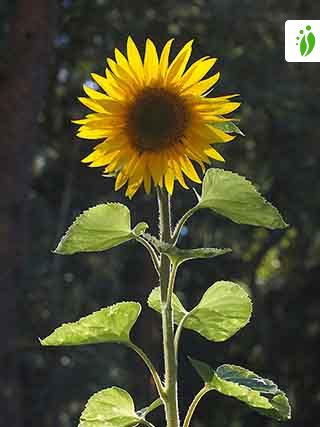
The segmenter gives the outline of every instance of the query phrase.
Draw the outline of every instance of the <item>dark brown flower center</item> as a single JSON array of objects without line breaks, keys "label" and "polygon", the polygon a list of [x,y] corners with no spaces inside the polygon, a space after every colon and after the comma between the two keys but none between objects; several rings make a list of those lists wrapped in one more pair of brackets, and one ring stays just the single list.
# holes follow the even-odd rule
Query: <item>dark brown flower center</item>
[{"label": "dark brown flower center", "polygon": [[129,107],[127,117],[127,122],[130,139],[134,146],[140,151],[157,151],[179,142],[184,135],[190,116],[190,112],[187,104],[179,95],[162,88],[146,88],[140,93]]}]

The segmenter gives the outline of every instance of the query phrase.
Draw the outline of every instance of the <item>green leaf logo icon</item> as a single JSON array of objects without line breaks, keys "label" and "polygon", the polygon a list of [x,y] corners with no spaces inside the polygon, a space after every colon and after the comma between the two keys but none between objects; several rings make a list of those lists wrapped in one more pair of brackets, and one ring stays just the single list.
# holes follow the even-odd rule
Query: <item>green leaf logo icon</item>
[{"label": "green leaf logo icon", "polygon": [[300,52],[301,56],[305,57],[309,55],[313,50],[314,49],[316,40],[314,34],[311,30],[311,26],[307,24],[306,29],[306,34],[303,29],[299,31],[300,36],[296,36],[297,44],[296,42],[297,46],[299,43],[300,47]]}]

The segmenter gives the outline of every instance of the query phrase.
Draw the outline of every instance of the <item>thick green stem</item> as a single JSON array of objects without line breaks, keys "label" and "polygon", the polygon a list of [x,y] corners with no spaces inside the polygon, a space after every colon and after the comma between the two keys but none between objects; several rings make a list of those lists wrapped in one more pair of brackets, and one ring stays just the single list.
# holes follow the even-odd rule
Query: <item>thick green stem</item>
[{"label": "thick green stem", "polygon": [[197,394],[194,398],[188,409],[183,425],[183,427],[189,427],[191,419],[196,408],[196,407],[201,399],[209,390],[205,385]]},{"label": "thick green stem", "polygon": [[[161,253],[160,262],[160,279],[161,297],[162,317],[163,339],[165,374],[165,391],[166,395],[164,399],[167,427],[179,427],[179,414],[177,392],[177,366],[174,347],[174,329],[172,305],[172,292],[176,268],[171,271],[171,263],[167,256]],[[158,188],[159,219],[160,223],[160,241],[166,243],[171,243],[171,219],[169,195],[165,190]]]}]

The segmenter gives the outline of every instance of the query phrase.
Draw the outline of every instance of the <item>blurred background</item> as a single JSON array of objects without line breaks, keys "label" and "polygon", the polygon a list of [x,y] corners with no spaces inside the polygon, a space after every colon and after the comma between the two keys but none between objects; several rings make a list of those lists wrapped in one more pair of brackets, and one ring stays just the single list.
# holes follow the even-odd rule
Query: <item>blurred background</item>
[{"label": "blurred background", "polygon": [[[195,38],[193,60],[205,55],[220,57],[215,69],[223,73],[214,94],[241,93],[242,106],[239,115],[245,136],[221,148],[227,160],[225,167],[248,177],[280,209],[291,228],[277,232],[238,225],[205,211],[196,214],[187,225],[180,247],[212,246],[233,248],[233,253],[210,261],[194,261],[183,265],[178,276],[177,291],[187,308],[193,307],[207,288],[218,279],[230,279],[245,284],[254,299],[254,317],[249,325],[226,343],[212,344],[190,331],[183,333],[179,371],[181,375],[180,399],[182,414],[202,384],[186,359],[187,354],[216,366],[224,362],[243,365],[274,381],[288,394],[293,406],[293,421],[284,424],[293,427],[319,425],[320,294],[318,281],[320,266],[319,119],[320,109],[319,64],[284,62],[284,24],[287,19],[318,19],[320,7],[314,0],[241,0],[196,0],[192,1],[164,0],[115,1],[111,0],[0,0],[1,169],[0,225],[1,292],[0,297],[0,426],[72,427],[77,425],[79,415],[91,393],[112,385],[123,387],[133,395],[138,409],[154,400],[155,391],[147,369],[130,350],[116,345],[87,346],[76,348],[40,348],[38,341],[62,322],[73,321],[95,310],[119,301],[131,299],[140,301],[145,309],[134,330],[135,339],[162,370],[159,316],[146,307],[146,298],[158,281],[144,248],[131,242],[106,252],[61,257],[51,252],[68,226],[81,211],[99,202],[119,201],[130,207],[134,222],[145,219],[156,233],[155,194],[146,197],[141,190],[132,202],[113,190],[113,180],[101,177],[100,170],[88,168],[79,161],[90,151],[93,144],[76,138],[71,119],[81,117],[85,111],[75,98],[82,95],[82,83],[90,81],[90,72],[103,73],[107,56],[113,57],[115,46],[123,51],[128,34],[133,35],[141,50],[148,35],[160,46],[169,38],[176,37],[175,52],[190,38]],[[197,409],[193,423],[194,427],[269,427],[278,424],[253,413],[237,401],[212,393],[204,398]],[[175,187],[174,214],[175,220],[196,202],[194,194]],[[156,426],[163,426],[162,410],[158,409],[151,417]]]}]

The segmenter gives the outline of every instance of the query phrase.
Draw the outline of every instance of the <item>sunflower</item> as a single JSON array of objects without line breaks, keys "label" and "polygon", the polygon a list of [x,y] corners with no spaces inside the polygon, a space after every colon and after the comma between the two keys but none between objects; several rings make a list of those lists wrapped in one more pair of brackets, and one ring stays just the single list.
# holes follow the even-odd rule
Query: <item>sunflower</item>
[{"label": "sunflower", "polygon": [[126,196],[131,198],[142,184],[148,194],[151,190],[152,185],[166,188],[172,195],[175,179],[186,189],[185,176],[197,183],[202,182],[194,166],[194,162],[198,164],[203,173],[212,160],[224,161],[223,157],[213,148],[212,144],[231,141],[235,136],[222,132],[220,123],[233,120],[222,116],[236,110],[241,104],[229,101],[234,95],[207,98],[206,96],[219,79],[219,73],[203,79],[215,64],[216,58],[202,57],[187,68],[187,64],[191,55],[193,41],[188,41],[170,63],[169,58],[173,38],[167,42],[159,56],[154,44],[150,39],[146,39],[145,52],[143,60],[133,40],[130,36],[127,41],[127,57],[115,48],[115,60],[108,58],[105,78],[92,72],[91,76],[104,92],[84,86],[84,91],[88,97],[79,97],[80,102],[93,111],[83,119],[73,121],[80,126],[77,136],[86,139],[103,139],[82,162],[89,163],[91,167],[105,167],[104,174],[116,176],[115,191],[127,184]]}]

